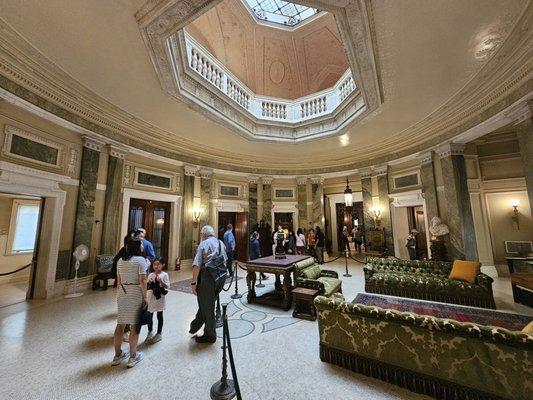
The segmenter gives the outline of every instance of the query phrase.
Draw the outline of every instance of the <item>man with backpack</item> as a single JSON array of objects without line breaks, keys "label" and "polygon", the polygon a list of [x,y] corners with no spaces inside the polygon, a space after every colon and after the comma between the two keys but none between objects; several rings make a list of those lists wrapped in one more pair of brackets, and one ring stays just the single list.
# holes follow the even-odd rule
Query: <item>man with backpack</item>
[{"label": "man with backpack", "polygon": [[189,332],[195,339],[197,343],[214,343],[216,339],[215,303],[218,295],[222,289],[227,275],[226,263],[227,259],[225,245],[217,238],[214,230],[211,226],[207,225],[201,228],[201,242],[197,249],[195,257],[193,261],[193,270],[191,286],[193,293],[197,295],[198,305],[198,311],[195,318],[191,323]]}]

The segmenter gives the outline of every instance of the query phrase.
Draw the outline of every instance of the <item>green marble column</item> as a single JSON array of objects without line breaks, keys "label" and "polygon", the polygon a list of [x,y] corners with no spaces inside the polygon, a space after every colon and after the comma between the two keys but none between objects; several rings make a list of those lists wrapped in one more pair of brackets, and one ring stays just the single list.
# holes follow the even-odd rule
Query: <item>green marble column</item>
[{"label": "green marble column", "polygon": [[102,223],[101,254],[116,254],[122,243],[122,238],[120,238],[121,218],[121,212],[120,208],[122,183],[122,176],[124,161],[124,153],[117,149],[111,148],[108,159],[108,163],[104,209],[104,217]]},{"label": "green marble column", "polygon": [[441,164],[444,186],[445,206],[447,210],[447,223],[450,229],[448,252],[453,259],[477,260],[478,257],[475,230],[467,183],[466,166],[463,154],[464,146],[453,145],[442,146],[438,151],[441,158]]},{"label": "green marble column", "polygon": [[369,238],[368,231],[374,227],[374,222],[372,214],[371,209],[373,205],[372,198],[372,190],[371,171],[363,171],[360,173],[361,177],[361,181],[363,204],[363,214],[365,233],[365,238]]},{"label": "green marble column", "polygon": [[[82,153],[79,183],[79,187],[72,249],[74,250],[78,245],[83,244],[87,246],[90,252],[93,252],[92,239],[92,235],[95,217],[95,208],[96,192],[100,155],[103,144],[88,138],[84,138],[84,145]],[[78,273],[78,277],[87,276],[90,271],[89,260],[84,260],[80,265]],[[70,271],[69,278],[73,278],[75,274],[75,261],[73,257]]]},{"label": "green marble column", "polygon": [[[519,142],[521,156],[528,195],[529,205],[533,216],[533,121],[531,117],[531,111],[529,111],[529,118],[519,124],[518,127],[517,134]],[[532,107],[533,103],[528,103],[528,107]]]},{"label": "green marble column", "polygon": [[386,168],[383,170],[379,170],[377,174],[378,190],[380,205],[380,215],[381,225],[384,230],[385,244],[388,255],[394,255],[394,241],[390,209],[389,192],[389,186],[387,170]]},{"label": "green marble column", "polygon": [[259,222],[258,219],[258,186],[257,179],[259,178],[253,177],[249,177],[249,187],[248,191],[249,197],[249,204],[248,225],[249,233],[251,234],[255,225]]},{"label": "green marble column", "polygon": [[199,225],[201,227],[210,223],[210,214],[211,206],[210,208],[211,188],[211,178],[212,174],[211,172],[201,171],[200,186],[200,207],[203,209],[203,213],[200,219]]},{"label": "green marble column", "polygon": [[[263,214],[262,219],[266,222],[264,223],[272,224],[272,188],[271,184],[272,182],[272,178],[262,178],[263,183]],[[274,229],[274,227],[271,228]]]},{"label": "green marble column", "polygon": [[323,178],[312,178],[311,180],[312,206],[312,217],[313,227],[319,226],[324,232],[324,207],[323,196],[324,198],[323,189]]},{"label": "green marble column", "polygon": [[307,178],[297,178],[297,201],[299,213],[298,224],[299,228],[306,229],[308,225],[307,206]]},{"label": "green marble column", "polygon": [[421,163],[420,172],[420,177],[423,195],[425,200],[428,224],[431,222],[432,218],[439,216],[438,206],[438,202],[434,170],[434,166],[431,151],[419,157]]},{"label": "green marble column", "polygon": [[183,196],[183,217],[181,226],[182,232],[180,255],[181,259],[192,259],[193,257],[192,235],[193,231],[193,219],[192,212],[194,204],[194,175],[184,175]]}]

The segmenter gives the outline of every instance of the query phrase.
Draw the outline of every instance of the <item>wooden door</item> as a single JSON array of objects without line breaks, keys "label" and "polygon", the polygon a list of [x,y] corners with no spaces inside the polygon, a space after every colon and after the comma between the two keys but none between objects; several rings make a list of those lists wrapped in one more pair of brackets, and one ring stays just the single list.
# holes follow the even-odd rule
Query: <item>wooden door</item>
[{"label": "wooden door", "polygon": [[241,261],[247,261],[248,259],[249,244],[248,227],[248,212],[235,213],[235,219],[234,232],[236,243],[236,252],[235,256],[236,260]]},{"label": "wooden door", "polygon": [[146,231],[146,239],[150,241],[153,245],[156,257],[162,257],[166,259],[168,264],[173,260],[168,260],[169,229],[170,225],[170,203],[140,199],[131,199],[130,202],[128,230],[135,230],[143,227]]},{"label": "wooden door", "polygon": [[416,238],[417,240],[417,259],[422,260],[427,259],[428,255],[426,230],[425,219],[424,211],[422,206],[415,206],[414,209],[414,216],[416,223],[416,229],[418,230],[418,234]]}]

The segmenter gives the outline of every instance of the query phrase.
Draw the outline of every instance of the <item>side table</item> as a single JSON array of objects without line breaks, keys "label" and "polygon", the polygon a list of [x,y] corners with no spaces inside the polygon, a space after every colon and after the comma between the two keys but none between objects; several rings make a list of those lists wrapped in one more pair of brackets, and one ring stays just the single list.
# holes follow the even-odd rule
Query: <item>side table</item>
[{"label": "side table", "polygon": [[315,321],[317,317],[316,313],[316,309],[314,305],[314,298],[319,294],[319,290],[298,287],[294,289],[293,288],[292,293],[294,301],[294,306],[293,317],[304,319],[312,321]]}]

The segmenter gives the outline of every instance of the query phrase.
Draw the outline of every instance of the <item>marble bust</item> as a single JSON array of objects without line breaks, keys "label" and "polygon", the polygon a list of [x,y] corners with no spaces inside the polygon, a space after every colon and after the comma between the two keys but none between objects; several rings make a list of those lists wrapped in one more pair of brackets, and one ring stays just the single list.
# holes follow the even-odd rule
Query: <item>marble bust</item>
[{"label": "marble bust", "polygon": [[432,236],[437,237],[443,236],[449,233],[449,229],[447,225],[442,222],[440,218],[435,216],[436,217],[433,217],[430,223],[429,230]]}]

